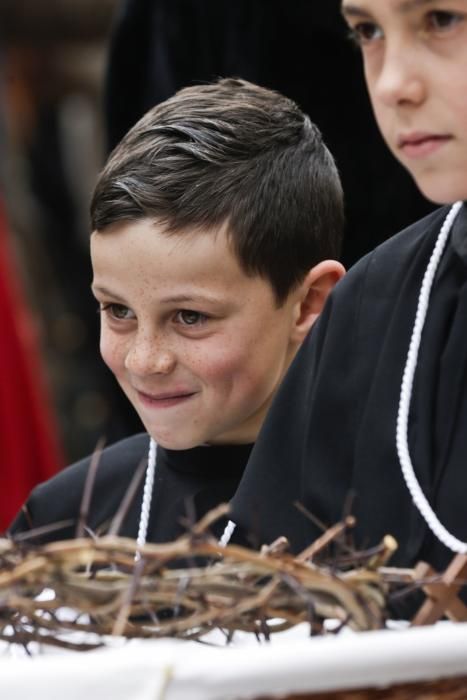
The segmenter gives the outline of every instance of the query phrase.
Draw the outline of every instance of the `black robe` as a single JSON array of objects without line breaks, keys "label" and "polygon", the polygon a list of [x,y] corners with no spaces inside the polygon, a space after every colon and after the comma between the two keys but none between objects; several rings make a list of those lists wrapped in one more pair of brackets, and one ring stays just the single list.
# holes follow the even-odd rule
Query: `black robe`
[{"label": "black robe", "polygon": [[[203,446],[187,450],[174,451],[158,447],[154,485],[147,538],[150,542],[164,542],[171,541],[186,531],[187,523],[198,519],[221,502],[227,502],[235,492],[251,450],[251,445],[231,446]],[[50,480],[35,488],[8,531],[13,534],[71,519],[73,523],[37,538],[41,542],[75,537],[84,486],[91,459],[86,458],[64,470]],[[139,434],[108,447],[102,453],[96,475],[86,525],[93,532],[104,533],[117,512],[138,465],[147,458],[149,439],[148,434]],[[142,500],[143,479],[117,534],[137,538]],[[211,529],[218,538],[227,523],[226,519],[221,519]]]},{"label": "black robe", "polygon": [[[433,537],[412,502],[402,475],[395,444],[396,422],[401,382],[422,278],[448,207],[444,207],[395,236],[361,260],[335,288],[318,322],[300,350],[279,391],[260,434],[233,502],[233,519],[247,530],[256,530],[261,541],[268,541],[285,534],[298,552],[317,536],[320,530],[293,505],[297,500],[328,526],[340,520],[349,498],[353,494],[352,512],[357,517],[356,542],[362,546],[379,543],[386,533],[392,533],[400,545],[392,564],[410,567],[419,559],[427,560],[439,569],[446,566],[453,554]],[[457,218],[437,273],[423,335],[410,410],[409,445],[418,480],[443,525],[460,539],[467,541],[467,234],[467,208],[465,203]]]}]

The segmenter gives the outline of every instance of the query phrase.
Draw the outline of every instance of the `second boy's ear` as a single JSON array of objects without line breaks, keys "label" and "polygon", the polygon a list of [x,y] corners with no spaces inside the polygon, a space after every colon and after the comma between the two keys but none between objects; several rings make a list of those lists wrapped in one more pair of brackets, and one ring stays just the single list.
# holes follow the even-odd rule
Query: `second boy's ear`
[{"label": "second boy's ear", "polygon": [[321,312],[323,308],[328,296],[338,281],[342,278],[345,273],[345,269],[342,264],[335,260],[324,260],[311,268],[300,286],[300,292],[296,308],[296,316],[293,334],[293,339],[301,342],[304,338]]}]

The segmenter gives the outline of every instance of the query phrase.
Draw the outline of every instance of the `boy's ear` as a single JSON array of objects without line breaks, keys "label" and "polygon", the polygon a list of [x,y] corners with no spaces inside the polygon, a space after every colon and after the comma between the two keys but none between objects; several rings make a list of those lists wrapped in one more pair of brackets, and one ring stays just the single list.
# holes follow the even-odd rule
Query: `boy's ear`
[{"label": "boy's ear", "polygon": [[328,296],[338,281],[342,278],[345,273],[345,269],[342,264],[335,260],[325,260],[310,269],[300,287],[296,308],[296,315],[294,327],[294,340],[301,343],[321,312],[323,308]]}]

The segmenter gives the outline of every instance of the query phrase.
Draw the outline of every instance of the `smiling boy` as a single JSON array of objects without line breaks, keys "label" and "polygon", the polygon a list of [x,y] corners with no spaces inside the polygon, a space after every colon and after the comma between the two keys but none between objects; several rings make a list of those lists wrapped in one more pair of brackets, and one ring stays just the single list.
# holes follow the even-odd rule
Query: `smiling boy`
[{"label": "smiling boy", "polygon": [[[343,270],[337,261],[343,221],[341,188],[335,165],[316,128],[294,103],[278,94],[243,81],[231,79],[183,90],[145,115],[115,149],[98,179],[91,206],[91,255],[94,275],[92,288],[101,312],[101,355],[142,420],[148,434],[136,436],[108,448],[101,457],[86,522],[91,531],[103,531],[115,515],[139,463],[148,455],[145,490],[140,486],[119,531],[140,540],[167,541],[184,532],[183,517],[192,510],[195,518],[233,495],[262,422],[281,379]],[[34,490],[11,532],[71,519],[73,524],[44,536],[53,539],[74,535],[90,461],[86,459]]]},{"label": "smiling boy", "polygon": [[[202,234],[198,231],[185,231],[183,238],[168,235],[163,225],[145,218],[139,222],[117,225],[112,233],[96,231],[91,238],[91,254],[94,272],[93,292],[101,307],[101,354],[156,442],[171,449],[187,449],[202,444],[246,444],[254,442],[272,395],[312,319],[309,308],[300,308],[303,302],[307,303],[307,288],[310,278],[278,307],[271,287],[261,276],[246,276],[233,252],[224,226],[211,234]],[[321,275],[330,265],[321,263],[315,271],[323,284]]]},{"label": "smiling boy", "polygon": [[[467,521],[465,504],[467,439],[467,157],[467,0],[343,0],[342,11],[362,52],[366,80],[377,122],[391,151],[411,173],[424,195],[445,206],[391,239],[360,261],[334,291],[311,336],[306,339],[271,408],[234,501],[233,518],[245,528],[261,523],[260,539],[270,541],[279,534],[288,536],[298,551],[318,535],[320,530],[293,507],[297,499],[325,524],[336,522],[350,505],[357,518],[356,539],[360,545],[378,544],[386,533],[392,533],[400,544],[393,563],[407,567],[422,558],[441,570],[456,552],[467,552]],[[259,503],[253,485],[267,478],[276,484]]]}]

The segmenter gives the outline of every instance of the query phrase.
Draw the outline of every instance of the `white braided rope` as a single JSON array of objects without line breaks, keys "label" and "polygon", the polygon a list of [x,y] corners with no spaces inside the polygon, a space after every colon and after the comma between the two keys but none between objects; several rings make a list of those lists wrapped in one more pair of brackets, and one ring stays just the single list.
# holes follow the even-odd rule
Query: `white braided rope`
[{"label": "white braided rope", "polygon": [[409,452],[408,439],[408,423],[415,371],[417,364],[422,333],[427,314],[430,295],[436,272],[455,219],[463,203],[457,201],[451,208],[442,226],[423,279],[420,291],[416,315],[402,380],[397,420],[396,437],[397,450],[403,475],[413,501],[432,533],[447,547],[454,552],[463,554],[467,553],[467,543],[456,538],[445,528],[437,517],[424,494],[416,477]]},{"label": "white braided rope", "polygon": [[222,547],[226,547],[230,540],[236,527],[236,523],[231,520],[229,520],[219,541],[219,545]]},{"label": "white braided rope", "polygon": [[[156,465],[157,445],[151,437],[150,441],[148,455],[148,462],[145,480],[137,540],[137,546],[140,547],[146,543],[148,526],[151,508]],[[219,541],[220,546],[225,547],[229,542],[237,525],[233,521],[229,520]],[[134,559],[140,559],[138,551]]]},{"label": "white braided rope", "polygon": [[151,437],[149,446],[148,459],[143,495],[137,541],[138,548],[142,546],[146,543],[148,526],[151,508],[154,481],[156,462],[157,446],[154,440]]}]

